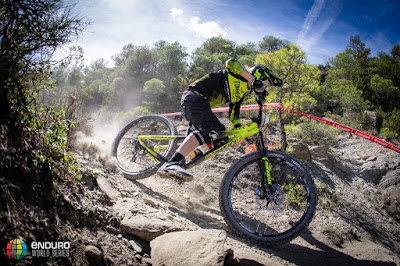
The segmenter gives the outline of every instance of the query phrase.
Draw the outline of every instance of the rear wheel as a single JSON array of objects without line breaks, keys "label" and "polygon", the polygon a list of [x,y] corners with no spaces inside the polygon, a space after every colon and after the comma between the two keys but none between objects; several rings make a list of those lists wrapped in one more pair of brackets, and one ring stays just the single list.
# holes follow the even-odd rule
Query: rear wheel
[{"label": "rear wheel", "polygon": [[220,194],[220,207],[226,222],[236,234],[250,240],[267,245],[277,245],[291,240],[299,235],[309,224],[314,214],[317,201],[317,196],[314,182],[307,170],[296,160],[287,154],[272,151],[268,151],[267,156],[273,186],[268,189],[261,184],[259,165],[264,163],[259,153],[255,152],[242,158],[229,169],[221,183]]},{"label": "rear wheel", "polygon": [[[139,143],[137,137],[145,135],[155,135],[176,136],[177,132],[176,128],[172,122],[163,116],[155,115],[147,115],[134,120],[127,124],[118,134],[114,141],[112,154],[116,157],[118,167],[128,179],[137,179],[149,177],[155,173],[162,163],[150,156],[150,154]],[[177,147],[177,143],[175,139],[171,140],[167,139],[148,139],[143,141],[146,145],[165,157],[168,158],[173,154]]]}]

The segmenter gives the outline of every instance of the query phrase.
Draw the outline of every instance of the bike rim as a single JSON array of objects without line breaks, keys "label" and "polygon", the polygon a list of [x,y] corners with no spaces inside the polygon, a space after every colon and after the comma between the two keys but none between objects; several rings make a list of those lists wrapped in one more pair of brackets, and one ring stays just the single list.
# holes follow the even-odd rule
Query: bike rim
[{"label": "bike rim", "polygon": [[228,194],[229,205],[230,211],[234,219],[241,229],[243,233],[256,238],[278,238],[289,234],[298,228],[305,218],[310,206],[311,197],[309,187],[305,175],[291,162],[277,158],[269,158],[269,163],[272,177],[274,181],[273,187],[269,195],[262,195],[261,190],[258,166],[260,159],[255,159],[245,164],[237,171],[230,184]]},{"label": "bike rim", "polygon": [[[150,156],[148,152],[138,143],[137,138],[140,135],[172,135],[174,134],[168,124],[164,123],[164,121],[152,119],[144,119],[139,121],[127,129],[119,142],[116,152],[116,156],[119,168],[124,172],[129,173],[139,173],[155,167],[161,163]],[[154,148],[162,155],[166,157],[170,150],[173,145],[174,140],[144,140],[149,147]],[[161,149],[156,147],[163,147]]]}]

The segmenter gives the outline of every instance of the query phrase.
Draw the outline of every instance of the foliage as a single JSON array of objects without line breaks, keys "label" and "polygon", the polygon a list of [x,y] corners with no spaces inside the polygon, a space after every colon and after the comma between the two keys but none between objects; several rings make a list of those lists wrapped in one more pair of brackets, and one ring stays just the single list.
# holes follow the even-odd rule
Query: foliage
[{"label": "foliage", "polygon": [[318,82],[320,73],[317,67],[306,63],[305,52],[295,45],[291,44],[288,48],[283,48],[274,52],[261,54],[257,56],[256,63],[264,64],[276,73],[283,79],[284,85],[282,88],[272,88],[272,90],[277,90],[277,97],[282,97],[282,99],[270,99],[274,101],[281,101],[286,108],[306,110],[310,108],[315,102],[310,96],[309,92],[315,90],[318,85]]},{"label": "foliage", "polygon": [[370,49],[365,47],[365,43],[362,42],[359,36],[351,36],[349,43],[345,51],[336,55],[336,57],[330,60],[330,64],[339,71],[341,76],[346,79],[352,81],[354,86],[358,89],[362,91],[364,97],[370,97],[367,85],[369,77],[366,73],[367,73],[369,61]]},{"label": "foliage", "polygon": [[1,2],[0,7],[1,30],[0,61],[0,101],[1,111],[0,124],[2,131],[0,155],[2,173],[16,180],[31,177],[32,181],[41,173],[55,169],[61,164],[60,159],[64,157],[67,132],[71,124],[65,117],[64,111],[60,109],[40,107],[37,100],[38,94],[42,89],[50,91],[54,83],[49,82],[50,57],[58,47],[67,43],[88,25],[82,19],[72,15],[71,7],[64,5],[62,1],[53,0],[23,1],[11,1],[7,0]]},{"label": "foliage", "polygon": [[[270,95],[269,100],[275,102],[281,103],[285,108],[301,110],[308,112],[314,108],[315,100],[310,93],[317,88],[319,79],[320,72],[316,66],[312,66],[306,63],[305,56],[305,52],[295,45],[291,44],[288,48],[283,48],[271,53],[265,53],[257,56],[256,63],[260,63],[269,67],[282,78],[284,86],[270,89]],[[286,133],[284,128],[285,122],[280,111],[277,113],[281,131],[281,141],[282,151],[286,150],[287,145],[286,138]]]},{"label": "foliage", "polygon": [[329,210],[330,210],[341,205],[341,203],[338,196],[336,192],[332,191],[329,186],[325,183],[322,182],[316,186],[317,190],[318,200],[318,202],[322,208]]},{"label": "foliage", "polygon": [[387,119],[384,120],[382,129],[381,130],[381,135],[385,137],[398,138],[400,135],[400,109],[394,108],[394,110],[389,114]]},{"label": "foliage", "polygon": [[301,118],[299,124],[294,124],[287,126],[287,130],[292,137],[301,139],[305,142],[311,145],[327,145],[333,143],[336,139],[339,133],[340,133],[340,129],[335,128],[321,123],[314,120],[310,120],[307,118]]},{"label": "foliage", "polygon": [[371,94],[370,99],[373,104],[382,108],[386,112],[390,111],[397,107],[400,107],[400,88],[395,86],[392,80],[383,78],[377,74],[372,76],[369,82],[370,94]]},{"label": "foliage", "polygon": [[190,68],[190,78],[197,79],[210,72],[219,70],[225,68],[225,61],[230,58],[236,58],[244,61],[240,61],[244,64],[249,65],[253,65],[256,53],[254,44],[248,43],[244,45],[238,45],[234,42],[225,38],[221,37],[213,37],[207,40],[201,47],[196,49],[193,53],[192,58],[193,62]]},{"label": "foliage", "polygon": [[304,186],[295,183],[296,179],[295,177],[289,175],[288,177],[288,181],[289,182],[282,184],[282,188],[285,194],[285,198],[286,198],[293,208],[300,209],[304,208],[306,206],[307,202],[307,195]]},{"label": "foliage", "polygon": [[345,113],[356,114],[361,112],[363,103],[362,92],[354,86],[351,80],[348,80],[341,77],[339,71],[336,69],[330,69],[324,83],[319,87],[315,90],[310,93],[315,98],[317,103],[315,112],[320,115],[324,115],[325,112],[331,112],[343,116]]},{"label": "foliage", "polygon": [[[57,90],[47,95],[66,97],[72,94],[76,96],[83,109],[90,112],[102,106],[112,107],[114,111],[127,114],[135,109],[135,113],[159,113],[180,111],[180,95],[188,85],[208,72],[223,69],[225,61],[233,56],[248,67],[256,63],[264,64],[284,79],[283,88],[268,88],[269,95],[267,99],[271,102],[281,102],[285,108],[297,110],[319,116],[328,116],[346,125],[374,133],[383,130],[382,134],[396,135],[397,130],[393,125],[382,128],[384,120],[388,120],[395,108],[400,109],[399,87],[400,75],[399,46],[393,47],[391,54],[379,53],[377,57],[371,57],[369,49],[358,36],[351,36],[345,51],[330,59],[327,66],[308,65],[305,52],[301,48],[273,36],[265,36],[257,45],[253,43],[239,44],[222,37],[214,37],[207,40],[196,49],[190,56],[179,42],[169,43],[163,40],[156,42],[151,46],[146,45],[140,46],[132,44],[125,45],[119,54],[113,56],[115,67],[109,68],[103,59],[99,59],[88,68],[76,65],[70,69],[56,69],[54,78],[57,82]],[[272,120],[276,115],[284,134],[285,124],[293,124],[292,129],[296,131],[303,122],[295,115],[277,112],[272,114]],[[307,139],[313,134],[324,136],[319,142],[331,141],[330,132],[322,130],[313,125],[311,129],[315,132],[306,132],[302,135]],[[250,94],[245,104],[255,103],[254,95]],[[376,121],[371,120],[367,112],[376,112]],[[287,146],[282,144],[282,150]]]},{"label": "foliage", "polygon": [[[359,124],[362,129],[370,130],[370,123],[366,123],[365,111],[372,111],[376,113],[378,120],[384,119],[388,119],[393,111],[400,108],[400,76],[399,45],[395,45],[392,50],[390,55],[380,52],[376,58],[370,58],[370,51],[361,40],[359,36],[351,36],[349,43],[345,51],[340,53],[330,60],[331,67],[328,72],[326,83],[321,86],[321,90],[318,96],[321,100],[329,97],[323,95],[322,91],[329,92],[333,97],[334,101],[327,101],[326,109],[320,105],[322,111],[328,111],[352,118],[347,123]],[[395,126],[381,128],[383,123],[390,123],[387,121],[377,121],[374,126],[377,132],[381,131],[383,135],[396,135],[397,130]],[[345,83],[347,86],[339,85]]]},{"label": "foliage", "polygon": [[163,98],[165,98],[167,94],[165,90],[165,86],[162,81],[154,78],[144,83],[143,94],[144,92],[143,106],[148,109],[153,110],[159,113],[163,108],[164,103]]},{"label": "foliage", "polygon": [[280,39],[270,35],[271,36],[267,36],[263,37],[263,38],[259,45],[260,50],[267,53],[272,52],[274,52],[283,48],[289,49],[290,47],[290,43],[289,41]]}]

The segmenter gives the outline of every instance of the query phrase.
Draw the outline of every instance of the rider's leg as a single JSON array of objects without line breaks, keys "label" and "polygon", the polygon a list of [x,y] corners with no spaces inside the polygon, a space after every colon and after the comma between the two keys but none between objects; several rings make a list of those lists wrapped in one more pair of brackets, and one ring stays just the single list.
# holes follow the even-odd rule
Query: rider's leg
[{"label": "rider's leg", "polygon": [[191,134],[187,136],[183,142],[174,154],[169,161],[170,162],[178,162],[185,158],[185,157],[189,155],[190,152],[200,145],[200,143],[197,138],[198,138],[195,134],[191,133]]},{"label": "rider's leg", "polygon": [[194,178],[190,173],[186,172],[180,165],[180,161],[184,159],[192,151],[199,146],[202,141],[200,133],[197,130],[186,137],[182,144],[180,146],[169,161],[162,166],[157,172],[160,176],[165,177],[170,177],[172,176],[177,177],[185,181],[190,181]]},{"label": "rider's leg", "polygon": [[180,166],[179,162],[185,158],[193,150],[204,143],[210,143],[210,139],[209,132],[214,129],[218,130],[222,125],[211,109],[211,107],[206,98],[205,98],[200,94],[187,90],[183,94],[181,103],[184,111],[185,117],[188,121],[191,121],[194,127],[201,130],[194,132],[187,137],[182,144],[174,154],[171,159],[160,168],[157,173],[161,176],[169,177],[173,176],[188,181],[193,179],[192,175],[186,171]]}]

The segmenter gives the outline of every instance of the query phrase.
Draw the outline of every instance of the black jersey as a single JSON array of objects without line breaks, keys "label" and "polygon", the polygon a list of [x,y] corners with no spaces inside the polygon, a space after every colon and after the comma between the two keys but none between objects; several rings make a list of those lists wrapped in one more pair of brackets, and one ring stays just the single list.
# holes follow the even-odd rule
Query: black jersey
[{"label": "black jersey", "polygon": [[240,106],[243,102],[248,92],[247,80],[240,76],[240,72],[244,70],[244,66],[234,59],[230,59],[226,61],[226,69],[210,73],[201,78],[190,85],[189,86],[188,90],[192,91],[201,95],[209,102],[212,108],[225,103],[229,103],[229,118],[232,124],[235,125],[240,123],[239,116],[240,110]]}]

